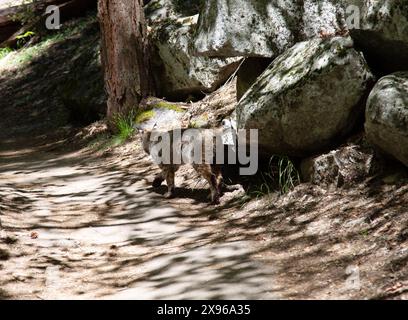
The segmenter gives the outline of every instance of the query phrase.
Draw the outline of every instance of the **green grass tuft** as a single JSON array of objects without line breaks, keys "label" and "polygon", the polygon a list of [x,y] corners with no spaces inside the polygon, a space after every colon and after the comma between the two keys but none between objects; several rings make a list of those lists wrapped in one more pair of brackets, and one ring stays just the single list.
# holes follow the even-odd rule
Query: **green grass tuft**
[{"label": "green grass tuft", "polygon": [[13,51],[11,48],[7,47],[3,48],[0,48],[0,59],[4,58],[6,56]]},{"label": "green grass tuft", "polygon": [[[278,158],[277,161],[278,168],[277,168],[279,191],[280,189],[281,194],[285,194],[291,190],[300,183],[300,175],[297,169],[289,157],[285,156],[274,156]],[[272,156],[271,161],[275,158]]]},{"label": "green grass tuft", "polygon": [[274,156],[270,158],[268,169],[258,174],[256,182],[251,188],[252,189],[249,193],[249,196],[259,198],[272,195],[277,189],[282,195],[287,193],[300,183],[300,174],[290,158],[286,156]]},{"label": "green grass tuft", "polygon": [[133,134],[135,130],[134,126],[134,122],[133,120],[135,116],[135,112],[131,111],[128,115],[125,115],[119,114],[113,117],[113,123],[116,129],[116,133],[112,136],[113,144],[115,145],[119,145],[127,141]]},{"label": "green grass tuft", "polygon": [[260,180],[256,185],[256,186],[253,191],[251,191],[250,195],[258,199],[258,198],[262,198],[262,197],[271,195],[274,191],[274,183],[273,174],[270,172],[261,172],[260,175]]}]

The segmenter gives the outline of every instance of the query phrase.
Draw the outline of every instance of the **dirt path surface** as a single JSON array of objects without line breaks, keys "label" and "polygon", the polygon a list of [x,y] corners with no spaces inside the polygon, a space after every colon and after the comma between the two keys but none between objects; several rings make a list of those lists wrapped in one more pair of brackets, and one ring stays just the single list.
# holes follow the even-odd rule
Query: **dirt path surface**
[{"label": "dirt path surface", "polygon": [[2,200],[2,239],[13,243],[7,261],[1,261],[0,282],[4,295],[19,298],[102,298],[150,299],[165,298],[169,299],[250,298],[257,299],[276,298],[278,294],[272,293],[273,279],[270,268],[253,258],[256,253],[255,246],[250,242],[231,235],[224,237],[224,224],[222,220],[209,220],[207,215],[199,211],[202,205],[194,205],[190,200],[175,206],[164,202],[160,194],[152,193],[146,180],[151,180],[154,169],[140,151],[125,164],[118,158],[116,164],[112,159],[96,158],[89,152],[77,151],[61,152],[37,150],[38,146],[27,148],[20,142],[9,145],[9,150],[1,150],[0,193]]},{"label": "dirt path surface", "polygon": [[3,139],[0,155],[0,206],[2,227],[0,233],[0,293],[2,298],[26,299],[93,298],[116,299],[199,299],[368,298],[372,297],[407,298],[407,200],[408,188],[406,184],[367,191],[365,187],[347,192],[325,192],[308,185],[300,186],[287,196],[248,202],[243,208],[239,203],[243,195],[240,190],[224,195],[221,206],[215,207],[206,205],[207,186],[195,177],[191,170],[185,169],[177,178],[178,198],[164,201],[165,186],[156,191],[149,187],[156,169],[141,151],[137,139],[120,148],[120,152],[99,154],[88,148],[79,149],[66,142],[57,145],[41,136],[37,139]]}]

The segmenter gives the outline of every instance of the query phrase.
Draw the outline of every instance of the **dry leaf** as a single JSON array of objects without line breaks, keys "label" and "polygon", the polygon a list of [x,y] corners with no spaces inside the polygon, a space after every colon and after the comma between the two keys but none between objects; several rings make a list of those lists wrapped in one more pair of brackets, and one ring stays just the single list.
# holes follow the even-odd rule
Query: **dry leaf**
[{"label": "dry leaf", "polygon": [[37,232],[31,232],[31,236],[30,234],[31,239],[37,239],[39,235]]}]

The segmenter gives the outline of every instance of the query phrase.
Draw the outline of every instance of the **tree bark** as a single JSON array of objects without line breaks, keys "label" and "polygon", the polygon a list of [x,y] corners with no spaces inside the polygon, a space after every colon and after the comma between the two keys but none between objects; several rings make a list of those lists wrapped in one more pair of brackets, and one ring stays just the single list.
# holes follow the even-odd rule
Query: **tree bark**
[{"label": "tree bark", "polygon": [[143,0],[99,0],[98,7],[98,11],[101,28],[102,42],[101,50],[102,64],[104,68],[106,90],[108,95],[107,110],[108,119],[112,128],[112,119],[118,114],[126,114],[138,105],[141,99],[153,93],[153,87],[150,75],[150,63],[147,36],[147,29],[143,9]]}]

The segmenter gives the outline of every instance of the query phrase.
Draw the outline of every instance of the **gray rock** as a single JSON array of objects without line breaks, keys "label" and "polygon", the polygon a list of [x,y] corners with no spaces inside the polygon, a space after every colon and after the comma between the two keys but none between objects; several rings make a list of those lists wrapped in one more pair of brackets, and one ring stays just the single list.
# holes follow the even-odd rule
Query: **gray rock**
[{"label": "gray rock", "polygon": [[408,1],[404,0],[378,0],[374,1],[342,0],[347,4],[353,4],[360,8],[360,24],[359,28],[351,28],[350,32],[358,47],[363,50],[370,65],[382,73],[390,73],[403,70],[408,70]]},{"label": "gray rock", "polygon": [[297,44],[275,60],[258,79],[242,98],[237,106],[238,128],[259,129],[259,143],[261,152],[267,154],[282,154],[296,156],[305,156],[326,147],[346,134],[352,129],[364,108],[364,99],[373,81],[373,77],[362,55],[353,48],[353,41],[349,38],[335,37],[328,39],[322,39],[318,38]]},{"label": "gray rock", "polygon": [[370,148],[365,148],[356,144],[352,144],[344,146],[325,154],[303,160],[301,164],[301,168],[302,178],[306,181],[325,187],[350,187],[370,176],[373,173],[377,171],[379,167],[379,163],[376,159],[374,150]]},{"label": "gray rock", "polygon": [[337,35],[346,35],[350,28],[351,35],[356,42],[357,47],[364,51],[370,64],[381,73],[388,73],[408,69],[408,0],[380,0],[372,1],[350,0],[289,0],[285,1],[273,0],[207,0],[201,12],[196,38],[194,44],[199,55],[225,57],[239,56],[254,57],[275,57],[298,42],[310,39],[317,36],[326,37]]},{"label": "gray rock", "polygon": [[373,89],[370,95],[367,103],[365,128],[367,137],[370,142],[408,166],[408,72],[399,72],[385,77],[380,80]]},{"label": "gray rock", "polygon": [[300,5],[301,19],[301,24],[294,27],[296,31],[300,34],[300,39],[305,40],[318,36],[333,36],[349,32],[346,24],[344,8],[340,0],[303,0],[301,1],[294,1]]},{"label": "gray rock", "polygon": [[333,35],[346,29],[343,7],[335,0],[287,0],[283,1],[277,0],[207,0],[203,9],[200,14],[199,26],[195,42],[195,46],[198,54],[208,56],[217,56],[230,57],[235,56],[258,57],[275,57],[291,47],[297,42],[311,38],[323,33]]},{"label": "gray rock", "polygon": [[168,20],[164,23],[153,26],[151,34],[152,43],[156,49],[156,59],[154,59],[154,73],[159,91],[159,95],[172,99],[180,100],[192,95],[200,95],[214,91],[229,78],[239,65],[240,58],[225,58],[227,59],[200,57],[194,56],[191,47],[192,34],[197,22],[197,16],[193,16],[172,20]]},{"label": "gray rock", "polygon": [[180,128],[183,124],[182,119],[186,112],[188,108],[188,104],[179,103],[175,103],[169,102],[158,98],[150,97],[145,99],[141,102],[139,111],[136,115],[134,121],[134,129],[140,129],[144,130],[161,129],[165,128],[168,130],[175,128]]}]

